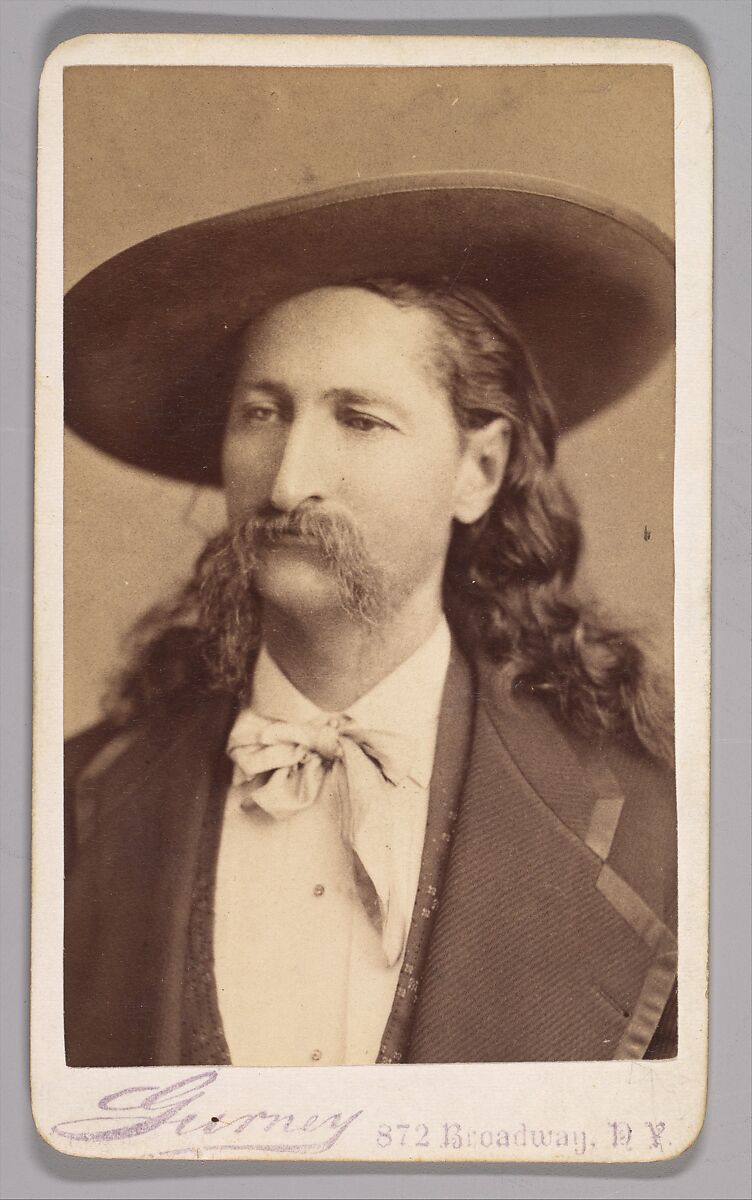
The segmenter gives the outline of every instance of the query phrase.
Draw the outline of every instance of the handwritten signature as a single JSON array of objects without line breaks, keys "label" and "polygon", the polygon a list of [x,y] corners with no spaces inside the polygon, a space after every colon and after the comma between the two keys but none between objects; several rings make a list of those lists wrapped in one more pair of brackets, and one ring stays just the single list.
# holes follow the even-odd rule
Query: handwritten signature
[{"label": "handwritten signature", "polygon": [[[236,1115],[221,1113],[208,1116],[197,1110],[208,1089],[218,1078],[218,1071],[208,1070],[162,1087],[146,1085],[131,1087],[103,1096],[98,1102],[99,1115],[62,1122],[54,1127],[53,1132],[72,1141],[105,1142],[141,1137],[161,1128],[166,1130],[172,1126],[175,1138],[207,1138],[201,1148],[215,1152],[230,1150],[285,1153],[289,1155],[318,1154],[330,1149],[362,1114],[362,1109],[349,1113],[309,1114],[302,1118],[291,1112],[271,1112],[261,1109]],[[174,1147],[182,1153],[195,1155],[200,1148],[184,1144]],[[162,1154],[171,1154],[173,1150],[162,1150]]]}]

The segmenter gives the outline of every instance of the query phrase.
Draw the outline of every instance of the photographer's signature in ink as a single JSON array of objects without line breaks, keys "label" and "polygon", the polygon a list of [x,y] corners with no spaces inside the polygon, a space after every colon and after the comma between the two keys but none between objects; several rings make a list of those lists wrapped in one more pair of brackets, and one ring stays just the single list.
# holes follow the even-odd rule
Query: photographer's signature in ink
[{"label": "photographer's signature in ink", "polygon": [[160,1129],[171,1132],[171,1146],[160,1151],[165,1154],[183,1153],[193,1155],[202,1150],[223,1151],[275,1152],[290,1155],[314,1155],[330,1150],[364,1111],[297,1114],[290,1111],[273,1112],[261,1107],[236,1114],[213,1112],[206,1098],[207,1091],[218,1078],[218,1071],[207,1070],[165,1086],[142,1085],[107,1094],[98,1101],[98,1115],[66,1121],[55,1126],[52,1132],[73,1142],[104,1143],[139,1138]]}]

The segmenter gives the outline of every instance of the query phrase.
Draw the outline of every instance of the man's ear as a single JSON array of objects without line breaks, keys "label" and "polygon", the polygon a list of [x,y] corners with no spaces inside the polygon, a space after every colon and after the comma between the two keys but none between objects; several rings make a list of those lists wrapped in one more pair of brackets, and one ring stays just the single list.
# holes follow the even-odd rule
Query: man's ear
[{"label": "man's ear", "polygon": [[479,428],[464,432],[464,451],[456,482],[454,517],[463,524],[471,524],[484,515],[491,505],[502,483],[508,459],[510,439],[510,426],[506,418],[500,417]]}]

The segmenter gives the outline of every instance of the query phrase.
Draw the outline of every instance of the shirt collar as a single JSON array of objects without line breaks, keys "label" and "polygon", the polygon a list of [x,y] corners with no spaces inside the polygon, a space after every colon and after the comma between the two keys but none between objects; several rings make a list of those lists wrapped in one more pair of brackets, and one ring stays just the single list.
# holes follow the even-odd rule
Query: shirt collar
[{"label": "shirt collar", "polygon": [[[415,753],[410,775],[421,787],[428,787],[432,771],[443,688],[451,650],[451,637],[446,619],[442,616],[432,633],[409,657],[370,690],[339,714],[349,716],[361,727],[400,733],[414,741]],[[258,715],[293,723],[336,715],[322,711],[299,691],[282,672],[263,644],[257,658],[254,674],[251,706]]]}]

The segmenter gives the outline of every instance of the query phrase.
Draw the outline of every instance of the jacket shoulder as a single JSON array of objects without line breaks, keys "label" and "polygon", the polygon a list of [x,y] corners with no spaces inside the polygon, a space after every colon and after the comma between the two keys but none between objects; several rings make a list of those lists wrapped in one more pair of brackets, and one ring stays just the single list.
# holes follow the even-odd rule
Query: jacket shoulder
[{"label": "jacket shoulder", "polygon": [[136,735],[136,729],[124,730],[111,721],[104,720],[66,739],[64,746],[65,858],[67,871],[71,868],[87,820],[85,796],[87,780],[94,778],[102,772],[126,750]]},{"label": "jacket shoulder", "polygon": [[198,712],[210,714],[219,703],[226,706],[228,698],[203,695],[187,688],[166,698],[158,700],[129,720],[121,722],[111,719],[105,719],[66,740],[64,751],[65,777],[66,789],[74,788],[84,780],[105,771],[110,764],[130,747],[141,746],[146,750],[159,748],[166,743]]},{"label": "jacket shoulder", "polygon": [[609,854],[609,865],[629,883],[663,919],[672,931],[677,932],[677,842],[676,787],[674,772],[635,751],[627,751],[618,744],[609,744],[601,750],[601,759],[618,784],[624,801]]},{"label": "jacket shoulder", "polygon": [[104,720],[66,739],[64,746],[64,771],[66,792],[75,787],[79,778],[86,770],[89,765],[100,753],[120,732],[115,725],[106,720]]},{"label": "jacket shoulder", "polygon": [[225,725],[231,702],[227,697],[208,696],[185,692],[171,697],[169,701],[158,701],[129,722],[102,721],[67,740],[64,749],[65,819],[66,862],[70,865],[77,848],[93,834],[102,804],[117,805],[136,781],[143,782],[148,779],[175,742],[185,738],[197,743]]},{"label": "jacket shoulder", "polygon": [[636,746],[605,737],[587,737],[564,723],[538,697],[514,694],[500,669],[488,664],[479,670],[480,696],[489,716],[526,779],[556,814],[618,874],[672,930],[676,924],[676,856],[677,837],[675,777],[672,771]]}]

